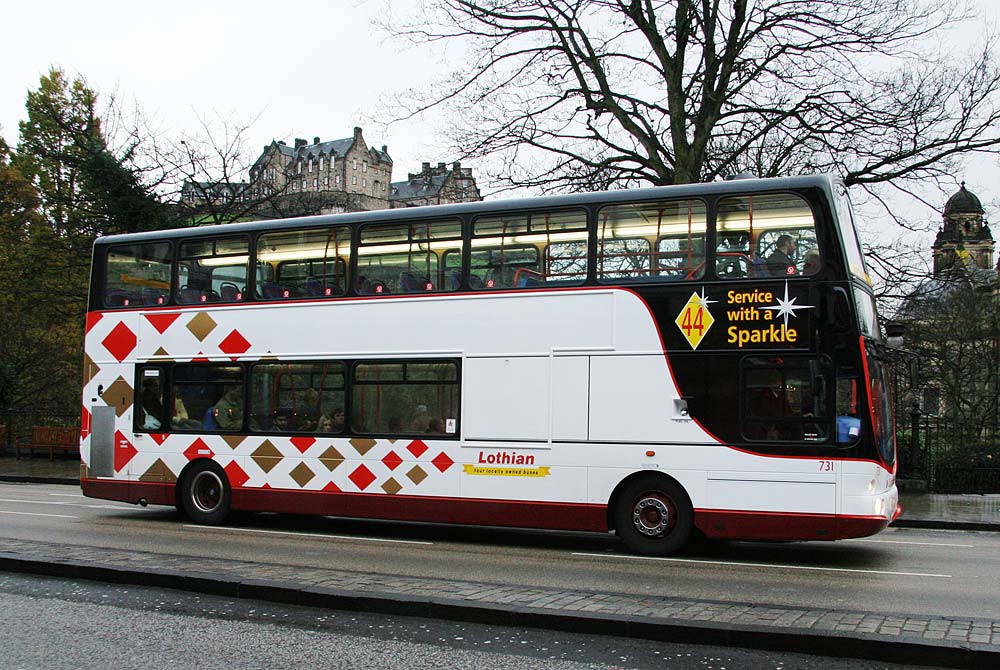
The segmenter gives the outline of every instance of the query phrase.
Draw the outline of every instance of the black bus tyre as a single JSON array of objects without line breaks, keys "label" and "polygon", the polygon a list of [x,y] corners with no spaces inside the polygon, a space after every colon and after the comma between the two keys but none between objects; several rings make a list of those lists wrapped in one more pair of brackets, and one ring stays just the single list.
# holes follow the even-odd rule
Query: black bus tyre
[{"label": "black bus tyre", "polygon": [[231,488],[225,473],[218,465],[210,462],[196,463],[183,476],[179,491],[181,507],[190,520],[196,523],[208,525],[222,524],[229,515],[231,502]]},{"label": "black bus tyre", "polygon": [[666,556],[676,553],[687,543],[692,534],[693,522],[693,510],[689,497],[679,484],[665,477],[654,475],[642,475],[626,485],[618,497],[614,512],[615,530],[629,550],[636,554],[654,556]]}]

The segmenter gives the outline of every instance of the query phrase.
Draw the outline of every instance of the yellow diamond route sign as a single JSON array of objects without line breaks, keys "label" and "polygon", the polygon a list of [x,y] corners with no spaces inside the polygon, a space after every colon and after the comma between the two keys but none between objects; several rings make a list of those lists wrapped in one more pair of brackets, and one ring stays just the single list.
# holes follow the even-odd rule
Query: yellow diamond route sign
[{"label": "yellow diamond route sign", "polygon": [[696,349],[715,320],[708,309],[706,300],[695,292],[691,296],[682,309],[675,322],[678,327],[693,349]]}]

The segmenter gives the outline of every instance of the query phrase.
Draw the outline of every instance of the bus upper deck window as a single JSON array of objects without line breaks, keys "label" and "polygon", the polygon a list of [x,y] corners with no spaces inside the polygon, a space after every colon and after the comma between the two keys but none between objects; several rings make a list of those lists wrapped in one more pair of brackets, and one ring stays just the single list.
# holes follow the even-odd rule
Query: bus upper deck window
[{"label": "bus upper deck window", "polygon": [[241,301],[246,294],[249,244],[247,238],[242,237],[212,238],[186,241],[180,245],[177,281],[175,289],[176,300],[182,304],[233,302]]},{"label": "bus upper deck window", "polygon": [[121,245],[111,247],[107,254],[104,277],[103,307],[120,308],[163,305],[168,302],[170,290],[171,259],[170,245],[167,241],[159,243]]},{"label": "bus upper deck window", "polygon": [[797,195],[781,193],[767,193],[755,195],[728,197],[719,201],[717,219],[717,237],[715,267],[717,276],[724,279],[784,278],[813,275],[819,272],[822,266],[822,259],[818,245],[813,214],[807,202]]}]

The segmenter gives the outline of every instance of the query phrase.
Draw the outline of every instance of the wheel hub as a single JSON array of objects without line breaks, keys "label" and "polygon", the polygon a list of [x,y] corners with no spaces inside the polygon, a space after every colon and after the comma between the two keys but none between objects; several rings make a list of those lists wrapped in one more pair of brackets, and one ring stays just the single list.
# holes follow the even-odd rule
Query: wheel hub
[{"label": "wheel hub", "polygon": [[641,533],[648,536],[655,536],[663,534],[668,530],[673,522],[673,516],[667,503],[657,497],[647,496],[638,500],[633,508],[632,518],[635,528]]},{"label": "wheel hub", "polygon": [[222,502],[223,494],[223,486],[217,475],[209,471],[198,473],[192,483],[191,490],[191,499],[196,508],[203,513],[213,513]]}]

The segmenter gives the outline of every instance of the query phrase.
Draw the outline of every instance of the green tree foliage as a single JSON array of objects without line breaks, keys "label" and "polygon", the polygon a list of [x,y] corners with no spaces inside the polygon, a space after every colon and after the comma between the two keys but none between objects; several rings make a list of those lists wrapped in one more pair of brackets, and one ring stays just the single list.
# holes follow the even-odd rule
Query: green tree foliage
[{"label": "green tree foliage", "polygon": [[84,320],[92,243],[96,236],[161,227],[167,223],[166,211],[142,180],[142,172],[131,163],[131,149],[117,156],[108,145],[97,109],[97,96],[80,78],[70,81],[62,71],[55,68],[41,78],[38,89],[28,92],[26,106],[27,118],[19,124],[20,141],[13,157],[4,145],[2,200],[0,210],[3,225],[2,260],[5,287],[13,287],[4,298],[3,354],[4,360],[0,407],[55,406],[64,411],[75,411],[79,404]]}]

